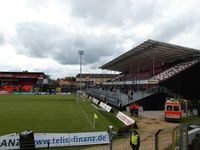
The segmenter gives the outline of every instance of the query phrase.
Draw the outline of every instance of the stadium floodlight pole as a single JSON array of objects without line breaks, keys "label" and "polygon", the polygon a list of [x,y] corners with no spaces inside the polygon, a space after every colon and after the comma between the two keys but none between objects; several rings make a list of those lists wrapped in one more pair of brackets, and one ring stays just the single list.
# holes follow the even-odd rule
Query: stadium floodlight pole
[{"label": "stadium floodlight pole", "polygon": [[80,79],[79,77],[80,81],[80,86],[79,89],[80,87],[80,91],[81,93],[81,89],[82,77],[82,55],[84,54],[84,50],[79,50],[78,52],[80,56]]},{"label": "stadium floodlight pole", "polygon": [[155,58],[153,54],[152,58],[153,56],[153,64],[152,65],[153,69],[152,67],[153,71],[152,70],[153,73],[153,77],[155,73]]}]

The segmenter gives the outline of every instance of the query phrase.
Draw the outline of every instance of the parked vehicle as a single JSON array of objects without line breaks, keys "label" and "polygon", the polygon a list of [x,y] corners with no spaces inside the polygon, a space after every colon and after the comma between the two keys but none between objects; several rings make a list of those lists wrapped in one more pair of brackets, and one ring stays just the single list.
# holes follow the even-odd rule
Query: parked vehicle
[{"label": "parked vehicle", "polygon": [[167,98],[165,104],[165,111],[164,109],[165,120],[170,121],[180,121],[182,116],[181,105],[180,101],[176,99],[171,98]]}]

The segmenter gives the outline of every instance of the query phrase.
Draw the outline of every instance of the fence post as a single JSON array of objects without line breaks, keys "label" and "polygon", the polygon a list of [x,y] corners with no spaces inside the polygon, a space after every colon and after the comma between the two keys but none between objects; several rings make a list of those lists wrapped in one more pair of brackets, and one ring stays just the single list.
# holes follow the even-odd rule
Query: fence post
[{"label": "fence post", "polygon": [[48,150],[50,150],[50,142],[48,140]]},{"label": "fence post", "polygon": [[164,129],[159,129],[155,134],[155,150],[159,150],[159,144],[158,137],[159,133]]},{"label": "fence post", "polygon": [[181,132],[182,132],[183,144],[183,150],[188,150],[188,127],[187,126],[183,128]]},{"label": "fence post", "polygon": [[109,146],[110,144],[110,149],[108,150],[112,150],[112,144],[114,136],[118,135],[117,134],[117,133],[113,131],[114,126],[110,125],[109,124],[108,128],[109,142],[110,140]]},{"label": "fence post", "polygon": [[173,129],[172,134],[172,150],[174,150],[176,146],[177,138],[177,131],[178,127],[177,127]]}]

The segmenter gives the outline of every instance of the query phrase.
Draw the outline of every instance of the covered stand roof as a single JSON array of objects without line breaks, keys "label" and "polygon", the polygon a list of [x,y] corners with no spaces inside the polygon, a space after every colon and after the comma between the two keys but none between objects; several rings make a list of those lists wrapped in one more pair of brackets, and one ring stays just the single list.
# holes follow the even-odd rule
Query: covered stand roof
[{"label": "covered stand roof", "polygon": [[[100,74],[92,73],[94,74],[90,73],[84,73],[82,74],[81,75],[81,77],[85,77],[96,78],[111,78],[116,77],[119,75],[117,74]],[[76,77],[80,77],[80,75],[80,74],[77,74]]]},{"label": "covered stand roof", "polygon": [[140,69],[150,68],[152,67],[153,69],[153,65],[162,64],[160,63],[170,62],[187,59],[191,58],[198,57],[200,56],[200,51],[195,49],[183,47],[181,46],[170,44],[149,39],[136,47],[125,53],[116,58],[100,67],[101,69],[105,69],[122,72],[134,71],[138,70],[138,65]]}]

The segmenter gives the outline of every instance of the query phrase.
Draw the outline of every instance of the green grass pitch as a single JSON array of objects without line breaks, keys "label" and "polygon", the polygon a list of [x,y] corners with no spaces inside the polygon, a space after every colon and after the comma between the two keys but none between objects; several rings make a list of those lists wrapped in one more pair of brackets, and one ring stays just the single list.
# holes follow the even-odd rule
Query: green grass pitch
[{"label": "green grass pitch", "polygon": [[[0,135],[3,135],[13,133],[19,133],[25,130],[31,130],[35,132],[46,133],[66,133],[79,132],[102,131],[106,131],[108,126],[109,125],[113,125],[118,129],[123,124],[115,118],[115,113],[100,112],[93,107],[88,101],[84,100],[80,100],[77,102],[75,95],[0,95]],[[98,117],[96,121],[96,126],[95,130],[92,129],[93,117],[94,113],[96,113]]]}]

